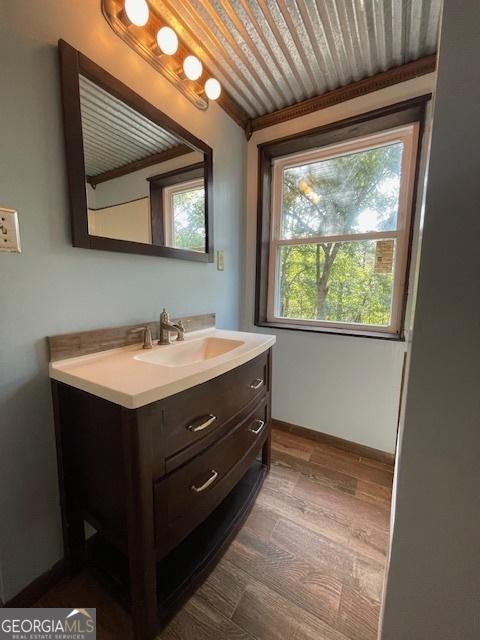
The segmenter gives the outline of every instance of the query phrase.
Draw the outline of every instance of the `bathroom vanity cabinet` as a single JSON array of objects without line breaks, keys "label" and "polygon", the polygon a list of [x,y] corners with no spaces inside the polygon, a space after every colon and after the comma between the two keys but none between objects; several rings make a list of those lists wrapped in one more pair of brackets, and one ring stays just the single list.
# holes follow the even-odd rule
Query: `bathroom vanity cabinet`
[{"label": "bathroom vanity cabinet", "polygon": [[[150,640],[207,574],[214,562],[241,525],[259,490],[270,460],[271,349],[250,361],[194,387],[132,410],[52,379],[66,558],[73,573],[88,562],[132,611],[136,640]],[[86,542],[84,520],[92,525],[97,533]]]}]

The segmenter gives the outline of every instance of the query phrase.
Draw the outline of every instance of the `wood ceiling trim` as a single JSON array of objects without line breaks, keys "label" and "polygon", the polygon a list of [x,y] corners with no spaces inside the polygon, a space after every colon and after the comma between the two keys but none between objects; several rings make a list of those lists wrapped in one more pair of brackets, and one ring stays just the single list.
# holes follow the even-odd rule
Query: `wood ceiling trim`
[{"label": "wood ceiling trim", "polygon": [[196,151],[186,145],[180,145],[149,156],[142,159],[133,161],[117,168],[107,171],[95,176],[87,176],[87,182],[95,188],[96,185],[133,172],[170,160],[189,153]]},{"label": "wood ceiling trim", "polygon": [[253,132],[330,107],[336,104],[356,98],[435,71],[436,67],[436,55],[430,55],[400,66],[339,88],[279,110],[250,120],[245,129],[248,140]]}]

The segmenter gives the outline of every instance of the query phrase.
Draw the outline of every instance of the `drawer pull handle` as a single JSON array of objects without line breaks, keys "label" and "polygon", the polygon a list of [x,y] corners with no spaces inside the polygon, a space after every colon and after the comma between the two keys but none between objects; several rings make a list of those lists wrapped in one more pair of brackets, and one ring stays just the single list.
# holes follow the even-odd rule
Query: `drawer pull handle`
[{"label": "drawer pull handle", "polygon": [[197,425],[192,424],[188,425],[187,429],[190,431],[194,432],[198,432],[204,430],[216,421],[216,416],[212,414],[209,414],[206,420],[203,422]]},{"label": "drawer pull handle", "polygon": [[250,385],[250,388],[254,390],[256,390],[260,388],[263,384],[264,380],[260,378],[256,378]]},{"label": "drawer pull handle", "polygon": [[216,479],[217,479],[219,474],[216,470],[212,469],[210,472],[211,474],[210,478],[203,484],[200,486],[192,485],[191,488],[194,492],[199,493],[203,492],[205,490],[214,483]]},{"label": "drawer pull handle", "polygon": [[258,419],[256,420],[255,420],[253,424],[255,426],[250,427],[249,429],[253,434],[258,435],[262,430],[265,425],[265,421]]}]

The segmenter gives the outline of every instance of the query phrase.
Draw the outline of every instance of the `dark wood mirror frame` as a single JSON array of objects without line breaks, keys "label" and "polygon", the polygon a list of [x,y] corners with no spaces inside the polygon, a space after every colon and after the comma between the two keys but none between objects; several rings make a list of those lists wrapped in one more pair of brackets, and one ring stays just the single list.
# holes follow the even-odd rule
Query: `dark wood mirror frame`
[{"label": "dark wood mirror frame", "polygon": [[[175,258],[205,262],[214,262],[213,232],[213,153],[211,148],[153,105],[63,40],[59,40],[60,66],[67,169],[73,246],[84,248]],[[85,168],[80,101],[80,75],[84,76],[156,124],[170,131],[205,155],[204,168],[206,213],[205,217],[206,231],[206,253],[171,247],[90,235],[88,229],[86,184],[87,178]]]}]

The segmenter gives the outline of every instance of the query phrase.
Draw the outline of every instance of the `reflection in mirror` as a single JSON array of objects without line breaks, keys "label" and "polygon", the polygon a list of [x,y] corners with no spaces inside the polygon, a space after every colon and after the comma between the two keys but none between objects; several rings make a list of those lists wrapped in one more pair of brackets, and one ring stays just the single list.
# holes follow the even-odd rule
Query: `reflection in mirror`
[{"label": "reflection in mirror", "polygon": [[204,164],[201,162],[150,177],[150,200],[152,227],[152,239],[154,243],[194,251],[205,251],[205,178]]},{"label": "reflection in mirror", "polygon": [[176,135],[155,123],[84,76],[80,75],[80,98],[88,213],[88,232],[90,236],[172,247],[197,252],[206,253],[206,185],[205,154]]}]

